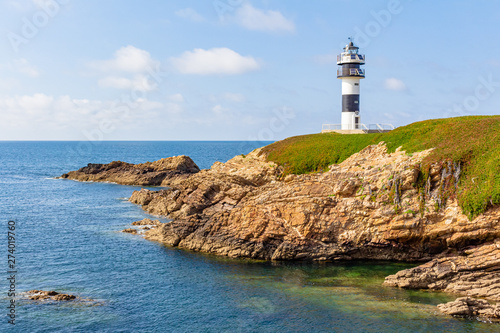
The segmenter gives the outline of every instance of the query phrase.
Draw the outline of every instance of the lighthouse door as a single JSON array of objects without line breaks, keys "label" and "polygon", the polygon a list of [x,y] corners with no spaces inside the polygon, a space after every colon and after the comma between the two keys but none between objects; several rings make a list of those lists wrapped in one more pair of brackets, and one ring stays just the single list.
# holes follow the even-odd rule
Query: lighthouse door
[{"label": "lighthouse door", "polygon": [[357,115],[355,118],[355,129],[359,129],[359,118]]}]

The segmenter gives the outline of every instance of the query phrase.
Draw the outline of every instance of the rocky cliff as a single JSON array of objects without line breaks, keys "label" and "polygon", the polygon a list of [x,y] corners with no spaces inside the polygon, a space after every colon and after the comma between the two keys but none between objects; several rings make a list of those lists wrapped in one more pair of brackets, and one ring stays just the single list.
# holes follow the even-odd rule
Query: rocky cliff
[{"label": "rocky cliff", "polygon": [[[142,205],[145,210],[153,214],[170,216],[174,221],[146,232],[146,238],[177,247],[229,256],[273,260],[322,260],[377,259],[415,261],[431,261],[423,265],[387,278],[386,284],[406,288],[442,290],[459,294],[498,300],[500,291],[500,243],[494,241],[500,237],[500,209],[495,207],[471,221],[461,211],[455,198],[443,195],[443,189],[459,184],[460,166],[447,162],[432,165],[427,179],[421,179],[420,163],[431,151],[424,151],[410,156],[399,150],[389,155],[383,143],[376,146],[369,146],[338,165],[331,166],[328,172],[304,175],[289,175],[281,179],[279,166],[269,162],[257,151],[244,158],[239,155],[225,164],[217,163],[210,169],[193,175],[171,189],[157,192],[147,190],[135,191],[129,201]],[[487,302],[473,299],[459,299],[455,303],[440,306],[442,312],[456,315],[498,318],[499,310]],[[424,188],[417,187],[417,182],[425,182]]]},{"label": "rocky cliff", "polygon": [[256,151],[244,158],[239,156],[225,164],[217,163],[212,168],[193,175],[168,190],[156,191],[142,190],[133,193],[130,201],[141,205],[151,214],[170,216],[174,221],[146,236],[173,246],[230,256],[278,260],[296,260],[300,259],[323,260],[349,259],[353,258],[403,260],[429,260],[442,253],[495,239],[499,236],[499,210],[491,209],[471,222],[462,214],[455,200],[448,198],[446,206],[439,193],[453,167],[446,163],[433,166],[424,193],[416,188],[420,162],[430,151],[425,151],[408,156],[402,150],[388,155],[384,144],[368,147],[338,165],[332,166],[328,172],[304,175],[289,175],[279,181],[280,170],[274,163],[270,163]]},{"label": "rocky cliff", "polygon": [[[193,165],[179,178],[176,173],[170,173],[154,184],[168,185],[170,189],[155,191],[143,189],[132,194],[130,201],[140,205],[151,214],[171,217],[173,221],[144,232],[146,238],[176,247],[228,256],[270,260],[329,260],[374,259],[409,261],[430,261],[423,265],[388,277],[385,284],[405,288],[424,288],[447,291],[463,295],[499,300],[500,242],[500,209],[496,205],[471,221],[463,214],[454,197],[447,189],[458,186],[462,166],[445,161],[432,164],[428,174],[421,171],[421,161],[431,153],[432,149],[409,155],[399,149],[389,154],[384,143],[367,147],[324,173],[282,176],[282,169],[274,163],[268,161],[260,149],[245,156],[238,156],[225,163],[215,163],[211,169],[198,172]],[[76,174],[69,173],[67,178],[90,180],[98,179],[130,184],[135,181],[133,177],[143,180],[147,172],[137,176],[136,166],[120,165],[125,169],[126,181],[120,181],[120,173],[107,166],[79,170]],[[469,313],[480,313],[472,307],[481,305],[481,313],[494,317],[498,312],[494,308],[488,309],[479,301],[463,299],[458,304]],[[448,306],[448,313],[458,314],[449,308],[457,308],[457,304]]]}]

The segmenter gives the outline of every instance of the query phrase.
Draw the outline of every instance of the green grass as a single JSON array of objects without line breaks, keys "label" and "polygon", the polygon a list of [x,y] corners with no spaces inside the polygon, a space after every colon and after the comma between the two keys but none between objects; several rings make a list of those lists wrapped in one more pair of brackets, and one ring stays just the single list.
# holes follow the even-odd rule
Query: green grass
[{"label": "green grass", "polygon": [[409,154],[431,148],[436,148],[424,161],[422,170],[426,170],[431,163],[448,161],[461,162],[462,168],[462,175],[457,193],[451,193],[457,196],[458,201],[464,212],[472,218],[485,211],[488,206],[500,204],[500,116],[472,116],[466,117],[439,119],[430,120],[414,123],[394,130],[388,133],[351,135],[344,135],[333,133],[308,135],[292,137],[267,146],[262,150],[269,160],[275,162],[284,167],[285,174],[301,174],[327,170],[329,165],[340,163],[353,154],[372,144],[377,144],[382,141],[386,142],[390,153],[400,146]]}]

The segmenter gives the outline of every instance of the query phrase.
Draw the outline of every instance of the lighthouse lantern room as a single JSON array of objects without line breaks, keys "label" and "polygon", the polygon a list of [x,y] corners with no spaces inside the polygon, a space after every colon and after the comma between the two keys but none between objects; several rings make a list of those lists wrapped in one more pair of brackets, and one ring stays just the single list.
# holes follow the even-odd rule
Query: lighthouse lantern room
[{"label": "lighthouse lantern room", "polygon": [[365,63],[365,56],[359,53],[359,48],[355,46],[350,38],[350,42],[346,45],[341,54],[337,56],[337,64],[342,67],[337,70],[337,78],[342,79],[342,107],[341,130],[356,130],[360,129],[360,117],[359,113],[360,109],[360,80],[365,78],[365,71],[359,67]]}]

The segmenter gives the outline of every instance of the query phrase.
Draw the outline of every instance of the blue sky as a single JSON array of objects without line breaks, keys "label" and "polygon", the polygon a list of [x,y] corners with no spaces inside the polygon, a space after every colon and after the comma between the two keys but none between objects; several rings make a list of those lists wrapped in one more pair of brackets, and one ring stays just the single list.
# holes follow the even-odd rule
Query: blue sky
[{"label": "blue sky", "polygon": [[336,79],[336,56],[351,35],[366,57],[366,79],[361,82],[361,119],[364,124],[389,123],[399,126],[426,119],[465,115],[500,115],[500,1],[325,0],[307,1],[291,0],[142,0],[1,0],[0,8],[0,140],[277,140],[290,136],[320,132],[322,124],[340,123],[341,97],[340,80]]}]

